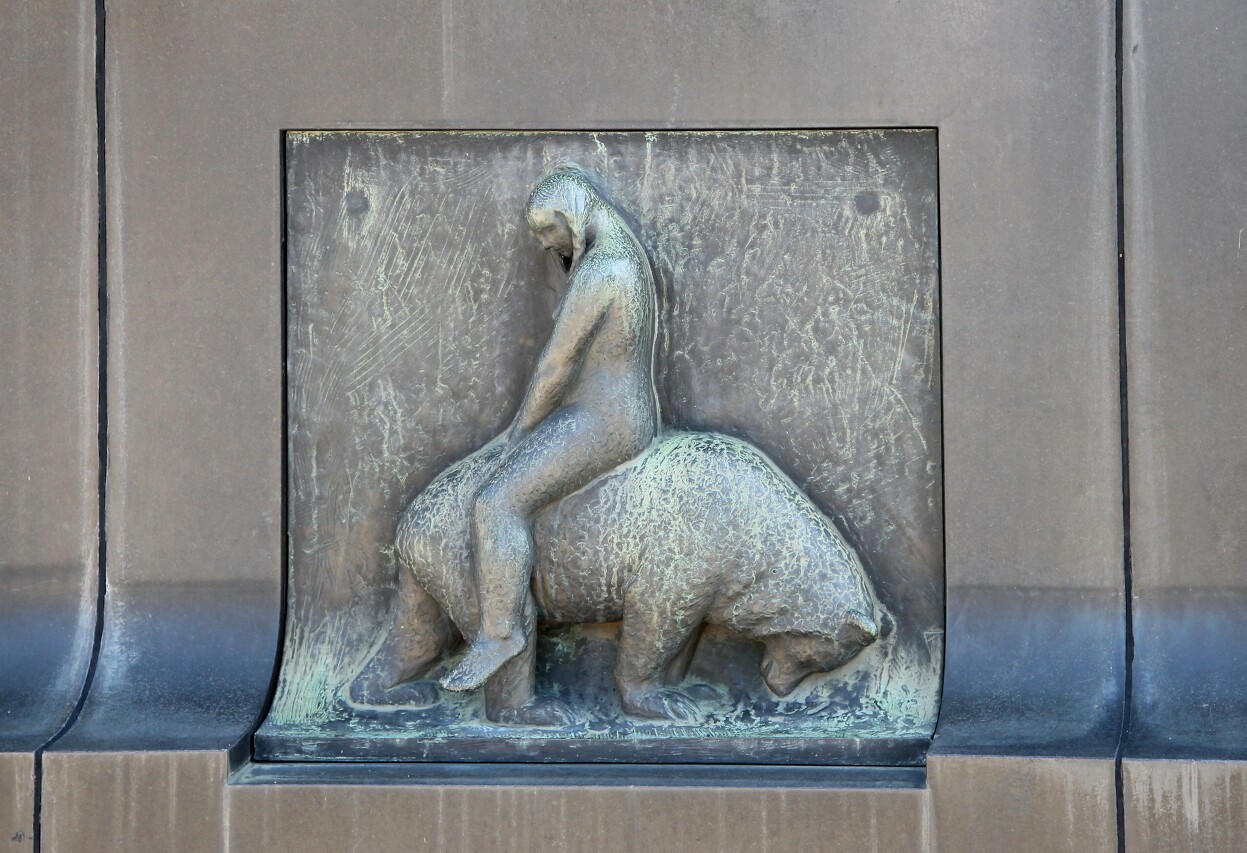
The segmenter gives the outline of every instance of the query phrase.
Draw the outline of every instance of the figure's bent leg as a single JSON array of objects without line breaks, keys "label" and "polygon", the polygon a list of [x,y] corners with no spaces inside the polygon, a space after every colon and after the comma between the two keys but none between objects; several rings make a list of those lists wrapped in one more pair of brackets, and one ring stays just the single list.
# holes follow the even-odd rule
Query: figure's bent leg
[{"label": "figure's bent leg", "polygon": [[534,551],[530,525],[534,513],[589,482],[592,478],[622,461],[610,449],[597,446],[593,419],[572,407],[555,413],[524,439],[477,496],[472,513],[472,530],[481,615],[480,629],[460,664],[441,681],[448,690],[469,690],[480,686],[531,642],[532,628],[521,617],[529,600]]},{"label": "figure's bent leg", "polygon": [[477,498],[472,512],[471,527],[477,566],[481,615],[480,627],[467,653],[454,670],[442,679],[442,686],[452,690],[466,690],[479,687],[504,664],[522,651],[531,637],[532,627],[518,617],[526,608],[530,611],[528,580],[531,576],[533,546],[527,517],[511,505],[513,501],[505,488],[505,481],[492,480]]}]

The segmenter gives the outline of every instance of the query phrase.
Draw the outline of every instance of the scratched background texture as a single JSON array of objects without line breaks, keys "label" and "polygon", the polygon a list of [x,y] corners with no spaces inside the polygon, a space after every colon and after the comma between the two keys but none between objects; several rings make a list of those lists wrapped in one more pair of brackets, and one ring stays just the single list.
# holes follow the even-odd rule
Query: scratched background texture
[{"label": "scratched background texture", "polygon": [[[613,133],[308,132],[287,134],[288,605],[282,666],[274,702],[256,741],[260,757],[445,758],[428,745],[461,743],[465,759],[484,741],[516,742],[525,758],[541,757],[545,741],[599,739],[679,742],[668,756],[686,760],[732,754],[716,747],[735,738],[786,738],[812,760],[877,761],[898,753],[870,753],[870,741],[928,742],[939,703],[944,610],[940,392],[937,149],[931,130],[791,132]],[[731,688],[731,703],[709,704],[706,722],[693,727],[623,720],[610,684],[612,627],[542,631],[538,689],[570,700],[583,721],[567,731],[489,727],[474,696],[447,696],[434,708],[365,714],[340,697],[380,637],[395,590],[394,530],[401,508],[444,467],[490,440],[511,420],[553,320],[562,273],[524,226],[523,205],[535,180],[559,162],[575,162],[590,172],[631,222],[653,264],[661,304],[656,377],[664,422],[672,426],[734,434],[760,447],[837,523],[856,548],[899,629],[841,672],[812,679],[785,702],[771,698],[756,670],[761,647],[720,632],[707,634],[689,679]],[[840,739],[854,749],[821,750],[812,744]]]}]

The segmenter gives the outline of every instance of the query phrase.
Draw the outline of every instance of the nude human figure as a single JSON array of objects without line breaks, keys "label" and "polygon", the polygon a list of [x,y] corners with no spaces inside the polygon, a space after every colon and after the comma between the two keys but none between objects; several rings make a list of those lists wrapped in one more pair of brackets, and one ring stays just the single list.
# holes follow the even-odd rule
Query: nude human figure
[{"label": "nude human figure", "polygon": [[569,271],[569,283],[558,308],[553,333],[547,343],[514,422],[505,434],[507,445],[498,467],[476,497],[471,516],[472,546],[479,585],[480,629],[458,666],[440,681],[447,690],[469,690],[480,686],[533,640],[535,610],[529,589],[534,555],[531,521],[540,510],[636,456],[654,439],[660,422],[653,376],[657,298],[648,258],[623,218],[578,168],[564,166],[540,181],[530,195],[526,209],[527,224],[545,248],[556,253]]}]

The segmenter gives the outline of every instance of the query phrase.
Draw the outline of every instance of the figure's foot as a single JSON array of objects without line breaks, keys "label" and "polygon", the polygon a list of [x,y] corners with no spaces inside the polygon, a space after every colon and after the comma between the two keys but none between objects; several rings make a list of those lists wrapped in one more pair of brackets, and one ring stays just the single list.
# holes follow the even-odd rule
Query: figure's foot
[{"label": "figure's foot", "polygon": [[625,689],[620,693],[625,713],[651,719],[664,719],[682,723],[692,723],[699,718],[699,709],[695,702],[682,692],[676,690],[653,687]]},{"label": "figure's foot", "polygon": [[505,664],[525,649],[526,641],[519,632],[514,632],[509,636],[502,640],[486,637],[482,635],[477,637],[455,669],[441,679],[441,685],[446,689],[454,691],[463,691],[475,689],[481,686]]},{"label": "figure's foot", "polygon": [[570,707],[565,703],[555,699],[534,697],[519,708],[508,708],[500,710],[495,716],[490,715],[491,721],[502,725],[515,726],[564,727],[573,724],[573,717]]}]

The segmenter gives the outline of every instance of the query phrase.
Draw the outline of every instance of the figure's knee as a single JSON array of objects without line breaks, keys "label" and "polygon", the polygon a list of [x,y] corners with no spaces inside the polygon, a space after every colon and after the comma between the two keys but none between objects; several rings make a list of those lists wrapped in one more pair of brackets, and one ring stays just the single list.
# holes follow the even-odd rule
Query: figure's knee
[{"label": "figure's knee", "polygon": [[479,493],[472,507],[471,520],[473,532],[478,542],[485,543],[509,543],[517,537],[523,538],[526,524],[524,517],[504,488],[495,482],[491,482]]},{"label": "figure's knee", "polygon": [[510,508],[506,493],[495,481],[491,481],[478,493],[473,503],[471,511],[471,520],[473,525],[478,531],[494,527],[495,523],[506,519],[510,513]]}]

